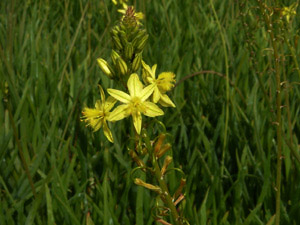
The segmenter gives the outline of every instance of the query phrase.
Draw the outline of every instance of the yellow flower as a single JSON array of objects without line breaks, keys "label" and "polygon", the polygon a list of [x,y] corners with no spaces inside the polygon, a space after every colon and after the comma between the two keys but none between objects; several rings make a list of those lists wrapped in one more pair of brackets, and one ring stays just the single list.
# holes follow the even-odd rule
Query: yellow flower
[{"label": "yellow flower", "polygon": [[154,89],[152,97],[152,101],[155,103],[159,102],[162,106],[167,107],[175,107],[175,105],[171,100],[165,93],[170,90],[174,87],[175,79],[175,74],[171,72],[163,72],[159,74],[157,80],[155,74],[155,73],[157,66],[156,64],[152,66],[152,68],[143,61],[142,62],[143,68],[143,72],[142,76],[145,83],[149,84],[153,84],[155,86]]},{"label": "yellow flower", "polygon": [[87,123],[87,126],[91,126],[93,128],[94,132],[100,129],[103,124],[103,128],[104,134],[110,142],[113,142],[113,139],[112,134],[106,122],[107,121],[110,114],[110,111],[116,102],[116,100],[109,96],[106,101],[105,98],[104,92],[101,86],[99,85],[101,100],[97,100],[95,104],[95,108],[91,108],[85,107],[82,112],[83,116],[82,115],[82,120]]},{"label": "yellow flower", "polygon": [[140,134],[142,122],[142,114],[151,117],[159,116],[165,114],[157,105],[151,102],[146,101],[153,92],[155,85],[149,85],[143,89],[143,86],[139,79],[138,75],[134,73],[129,78],[127,83],[129,94],[126,93],[119,90],[113,89],[109,89],[107,90],[110,95],[124,104],[119,105],[115,110],[111,112],[109,119],[112,121],[120,120],[130,115],[132,116],[135,129],[138,134]]},{"label": "yellow flower", "polygon": [[290,6],[288,7],[284,7],[282,11],[282,16],[285,16],[288,23],[289,23],[291,18],[293,18],[296,14],[296,10],[298,6],[298,3],[296,2],[294,3]]}]

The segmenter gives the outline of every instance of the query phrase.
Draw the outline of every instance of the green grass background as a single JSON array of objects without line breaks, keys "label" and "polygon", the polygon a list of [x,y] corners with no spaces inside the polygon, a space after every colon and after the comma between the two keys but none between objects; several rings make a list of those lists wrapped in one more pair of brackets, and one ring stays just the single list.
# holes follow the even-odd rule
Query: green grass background
[{"label": "green grass background", "polygon": [[[43,0],[1,0],[0,5],[0,143],[0,225],[25,224],[73,225],[86,224],[133,224],[144,225],[155,224],[151,216],[151,209],[154,203],[153,193],[135,186],[130,178],[130,173],[134,166],[127,152],[126,132],[130,123],[125,121],[112,124],[113,135],[117,141],[111,145],[105,138],[102,131],[94,133],[79,120],[83,106],[93,107],[95,101],[100,98],[97,83],[106,88],[112,85],[98,67],[95,60],[99,57],[109,58],[111,46],[109,31],[120,17],[116,7],[108,0],[63,0],[59,1]],[[136,2],[137,9],[145,14],[144,24],[149,34],[149,41],[143,55],[145,61],[152,65],[158,63],[158,72],[175,71],[177,81],[191,74],[205,70],[215,71],[224,75],[200,74],[179,83],[170,95],[178,107],[166,110],[166,116],[161,117],[171,135],[172,151],[175,166],[180,167],[187,174],[186,197],[181,209],[191,224],[273,224],[275,211],[276,154],[277,150],[275,116],[275,77],[268,33],[265,28],[255,1],[213,1],[224,33],[228,57],[230,86],[226,90],[225,67],[225,54],[219,29],[210,4],[208,0],[171,0],[153,1],[141,0]],[[282,224],[300,224],[300,185],[299,150],[300,124],[299,120],[300,102],[299,76],[287,42],[280,41],[280,50],[286,60],[281,63],[281,75],[288,85],[283,85],[283,154],[281,220]],[[299,17],[297,14],[290,30],[277,31],[282,36],[286,35],[293,47],[298,61],[300,50],[296,42],[298,38]],[[169,179],[171,191],[179,181],[174,173]],[[272,1],[273,6],[279,8],[294,1]],[[224,164],[222,170],[222,158],[224,154]],[[226,118],[226,105],[229,110]]]}]

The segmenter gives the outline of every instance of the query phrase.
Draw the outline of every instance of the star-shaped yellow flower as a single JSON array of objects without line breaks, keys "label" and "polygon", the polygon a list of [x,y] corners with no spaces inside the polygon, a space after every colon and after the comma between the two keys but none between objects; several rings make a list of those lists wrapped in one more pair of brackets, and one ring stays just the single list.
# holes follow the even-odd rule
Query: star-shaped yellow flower
[{"label": "star-shaped yellow flower", "polygon": [[91,126],[93,128],[94,132],[100,129],[103,124],[103,128],[104,134],[110,142],[113,142],[113,139],[112,134],[106,122],[107,121],[110,114],[110,111],[115,104],[117,100],[109,96],[106,101],[104,92],[101,86],[99,85],[101,100],[97,100],[95,104],[95,108],[91,108],[85,107],[82,112],[83,116],[82,115],[82,120],[87,123],[87,126]]},{"label": "star-shaped yellow flower", "polygon": [[154,89],[152,97],[152,101],[155,103],[159,102],[162,106],[167,107],[175,107],[175,105],[171,100],[165,93],[170,90],[174,87],[175,79],[175,74],[171,72],[163,72],[159,74],[157,80],[155,74],[157,66],[156,64],[152,66],[152,68],[143,61],[142,62],[143,68],[143,72],[142,76],[145,83],[149,84],[153,84],[155,86]]},{"label": "star-shaped yellow flower", "polygon": [[296,10],[298,6],[298,4],[299,3],[295,2],[293,4],[288,7],[284,7],[282,11],[282,16],[285,16],[288,23],[289,23],[292,18],[296,15]]},{"label": "star-shaped yellow flower", "polygon": [[143,86],[139,79],[138,75],[133,73],[128,80],[127,85],[130,94],[128,94],[119,90],[113,89],[109,89],[107,90],[110,95],[124,104],[119,105],[115,110],[111,112],[109,119],[112,121],[120,120],[130,115],[132,116],[135,129],[138,134],[140,134],[142,122],[142,114],[151,117],[159,116],[165,113],[155,104],[151,102],[146,101],[153,92],[155,85],[149,85],[143,89]]}]

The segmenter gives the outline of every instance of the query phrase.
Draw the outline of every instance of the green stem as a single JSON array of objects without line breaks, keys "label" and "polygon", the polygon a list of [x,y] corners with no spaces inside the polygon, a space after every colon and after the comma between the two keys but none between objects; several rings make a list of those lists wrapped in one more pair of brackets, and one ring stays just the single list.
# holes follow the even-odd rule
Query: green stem
[{"label": "green stem", "polygon": [[[173,200],[163,176],[156,157],[152,148],[149,146],[148,152],[151,159],[152,168],[154,172],[155,177],[162,192],[160,196],[161,200],[166,204],[170,211],[175,224],[173,225],[182,225],[179,215],[175,206]],[[141,136],[135,132],[135,148],[137,149],[139,144],[140,137]]]},{"label": "green stem", "polygon": [[152,162],[156,178],[162,191],[162,196],[163,196],[165,200],[164,202],[166,202],[169,209],[170,209],[172,217],[173,217],[175,225],[181,225],[181,223],[179,220],[179,216],[173,201],[166,184],[161,173],[161,171],[157,161],[154,155],[151,157],[153,157]]}]

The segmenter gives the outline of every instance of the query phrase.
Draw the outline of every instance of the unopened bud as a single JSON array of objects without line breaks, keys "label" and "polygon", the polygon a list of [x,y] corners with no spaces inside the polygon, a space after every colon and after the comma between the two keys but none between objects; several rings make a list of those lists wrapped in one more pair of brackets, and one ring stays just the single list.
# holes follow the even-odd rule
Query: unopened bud
[{"label": "unopened bud", "polygon": [[122,75],[126,75],[127,73],[127,65],[125,61],[120,57],[117,59],[117,66],[119,70],[119,71]]},{"label": "unopened bud", "polygon": [[119,35],[121,43],[123,46],[126,46],[128,42],[126,34],[122,29],[119,33],[120,37]]},{"label": "unopened bud", "polygon": [[119,29],[118,26],[115,26],[111,31],[111,35],[114,36],[118,36]]},{"label": "unopened bud", "polygon": [[122,50],[123,48],[123,47],[120,40],[118,36],[112,36],[112,39],[115,46],[118,50]]},{"label": "unopened bud", "polygon": [[140,30],[137,35],[133,38],[132,43],[134,47],[137,47],[138,44],[141,39],[146,35],[146,31],[144,30]]},{"label": "unopened bud", "polygon": [[117,60],[120,56],[116,51],[112,50],[111,54],[111,58],[113,62],[113,63],[116,67],[117,64]]},{"label": "unopened bud", "polygon": [[147,42],[149,35],[148,34],[146,35],[139,41],[137,47],[135,48],[139,51],[143,50]]},{"label": "unopened bud", "polygon": [[137,53],[132,63],[132,68],[133,72],[137,71],[141,65],[142,57],[143,56],[139,53],[138,55]]},{"label": "unopened bud", "polygon": [[126,46],[125,47],[125,57],[130,60],[131,60],[133,53],[134,49],[132,43],[128,42]]},{"label": "unopened bud", "polygon": [[137,26],[136,25],[130,33],[128,40],[131,41],[138,35],[139,31],[139,27]]},{"label": "unopened bud", "polygon": [[100,68],[108,77],[112,79],[114,75],[113,76],[113,71],[109,65],[104,59],[100,58],[98,58],[97,61]]},{"label": "unopened bud", "polygon": [[126,33],[125,32],[126,28],[124,24],[120,24],[121,33],[122,32]]},{"label": "unopened bud", "polygon": [[146,183],[140,179],[139,178],[135,178],[134,183],[137,185],[142,186],[153,191],[158,192],[156,193],[160,193],[162,192],[160,187],[152,185],[153,184]]}]

